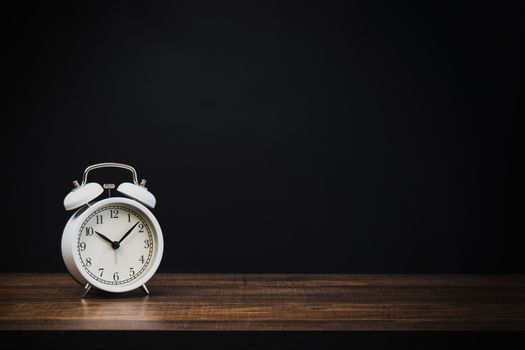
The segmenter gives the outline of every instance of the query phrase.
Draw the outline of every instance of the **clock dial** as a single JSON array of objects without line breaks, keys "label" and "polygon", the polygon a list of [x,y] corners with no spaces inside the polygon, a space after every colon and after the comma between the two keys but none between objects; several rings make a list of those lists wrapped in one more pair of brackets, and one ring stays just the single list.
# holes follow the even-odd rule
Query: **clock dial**
[{"label": "clock dial", "polygon": [[126,205],[108,205],[102,207],[90,214],[82,224],[78,233],[77,242],[77,251],[82,267],[93,279],[108,285],[123,285],[134,281],[146,272],[154,259],[157,243],[153,225],[140,214],[136,209]]}]

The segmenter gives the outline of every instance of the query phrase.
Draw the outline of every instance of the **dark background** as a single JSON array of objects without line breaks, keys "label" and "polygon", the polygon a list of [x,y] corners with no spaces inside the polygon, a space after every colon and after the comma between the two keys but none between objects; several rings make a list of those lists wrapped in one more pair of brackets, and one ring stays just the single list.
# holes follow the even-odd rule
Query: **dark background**
[{"label": "dark background", "polygon": [[[518,88],[523,86],[520,50],[522,12],[516,7],[480,1],[466,3],[418,2],[410,4],[366,2],[349,4],[321,2],[120,2],[45,4],[18,3],[3,8],[3,80],[5,89],[2,119],[2,260],[0,271],[65,271],[60,252],[61,232],[69,216],[61,204],[74,179],[80,179],[85,166],[106,160],[132,164],[157,198],[156,214],[164,230],[166,249],[160,271],[187,272],[512,273],[525,272],[520,234],[524,233],[518,199],[515,119],[521,104]],[[130,181],[126,172],[99,172],[92,180]]]}]

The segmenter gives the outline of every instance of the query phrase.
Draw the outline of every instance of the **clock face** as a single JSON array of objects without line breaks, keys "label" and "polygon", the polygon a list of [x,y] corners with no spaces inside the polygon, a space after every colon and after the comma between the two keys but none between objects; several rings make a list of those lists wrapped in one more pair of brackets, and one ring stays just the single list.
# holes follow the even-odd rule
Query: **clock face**
[{"label": "clock face", "polygon": [[81,225],[77,235],[77,255],[80,262],[80,267],[93,279],[105,285],[112,286],[126,285],[135,282],[147,273],[155,260],[157,249],[157,235],[153,225],[141,211],[131,205],[115,203],[100,207],[88,215]]}]

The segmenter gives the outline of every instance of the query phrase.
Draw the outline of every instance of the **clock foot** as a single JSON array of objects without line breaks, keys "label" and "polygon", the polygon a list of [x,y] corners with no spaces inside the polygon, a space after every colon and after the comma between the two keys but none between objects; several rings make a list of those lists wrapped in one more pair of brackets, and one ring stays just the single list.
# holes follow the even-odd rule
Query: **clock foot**
[{"label": "clock foot", "polygon": [[150,294],[148,289],[147,288],[145,284],[144,283],[141,287],[141,288],[144,292],[147,296],[148,295]]},{"label": "clock foot", "polygon": [[92,288],[91,284],[87,283],[84,288],[84,290],[81,295],[81,298],[84,298],[88,293],[91,289]]}]

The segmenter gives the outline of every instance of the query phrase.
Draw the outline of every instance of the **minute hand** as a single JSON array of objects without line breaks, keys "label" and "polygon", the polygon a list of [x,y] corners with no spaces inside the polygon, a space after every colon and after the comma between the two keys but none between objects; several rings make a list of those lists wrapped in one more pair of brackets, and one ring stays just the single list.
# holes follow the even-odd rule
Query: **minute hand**
[{"label": "minute hand", "polygon": [[140,222],[138,222],[134,224],[124,235],[118,242],[119,243],[121,243],[133,230],[138,224]]}]

